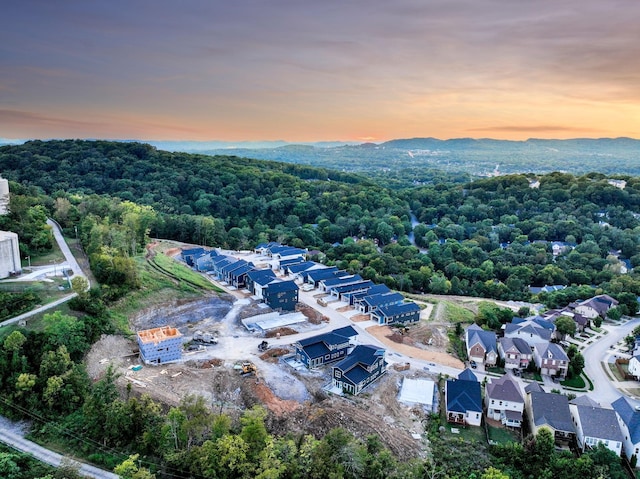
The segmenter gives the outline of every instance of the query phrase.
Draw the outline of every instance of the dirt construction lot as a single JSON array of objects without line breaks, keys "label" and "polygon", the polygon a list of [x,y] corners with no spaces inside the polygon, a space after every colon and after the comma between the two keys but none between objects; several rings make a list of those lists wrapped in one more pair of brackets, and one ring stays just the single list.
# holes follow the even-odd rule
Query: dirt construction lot
[{"label": "dirt construction lot", "polygon": [[[207,297],[196,301],[167,305],[140,313],[129,321],[136,330],[145,329],[168,323],[178,328],[188,343],[196,329],[216,333],[218,344],[204,346],[199,350],[184,353],[181,362],[157,366],[144,366],[136,372],[131,367],[140,364],[135,339],[118,336],[105,336],[95,344],[87,358],[87,368],[91,377],[97,381],[111,364],[119,375],[118,382],[124,393],[129,383],[136,394],[146,394],[168,406],[175,406],[188,394],[202,395],[213,409],[223,411],[236,419],[246,407],[261,403],[270,411],[268,426],[273,433],[309,433],[319,437],[336,427],[344,427],[358,437],[377,434],[392,451],[402,459],[426,454],[426,445],[420,437],[429,411],[401,403],[397,400],[403,377],[436,377],[416,368],[399,372],[390,367],[387,373],[358,396],[342,397],[327,393],[323,388],[330,383],[330,367],[317,370],[295,369],[283,361],[282,357],[293,352],[291,337],[269,338],[269,351],[258,352],[258,345],[264,338],[246,330],[239,318],[270,311],[249,298],[239,299],[224,295]],[[401,336],[384,326],[369,326],[367,331],[388,348],[413,357],[462,369],[462,363],[446,353],[447,344],[446,325],[423,323]],[[307,321],[294,327],[295,331],[308,336],[332,326],[324,321]],[[247,376],[241,375],[237,363],[250,360],[257,368],[257,373]]]}]

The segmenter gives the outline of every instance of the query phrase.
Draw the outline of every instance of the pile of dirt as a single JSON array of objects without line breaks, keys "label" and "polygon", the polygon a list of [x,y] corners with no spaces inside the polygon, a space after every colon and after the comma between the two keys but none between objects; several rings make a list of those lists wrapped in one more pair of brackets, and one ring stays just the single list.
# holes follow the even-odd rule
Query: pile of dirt
[{"label": "pile of dirt", "polygon": [[203,369],[210,369],[210,368],[222,366],[224,364],[224,360],[216,358],[211,358],[198,363],[196,367]]},{"label": "pile of dirt", "polygon": [[325,316],[320,312],[313,308],[303,303],[298,303],[296,306],[296,311],[298,311],[305,315],[310,323],[315,325],[320,324],[324,321],[329,321],[329,318]]},{"label": "pile of dirt", "polygon": [[277,417],[281,417],[289,415],[302,408],[303,406],[300,402],[293,400],[285,400],[277,397],[271,389],[264,382],[259,379],[254,381],[249,378],[242,385],[244,402],[250,406],[252,402],[264,406]]},{"label": "pile of dirt", "polygon": [[265,335],[268,338],[275,338],[277,337],[297,334],[300,332],[288,327],[282,327],[280,328],[279,328],[267,331]]},{"label": "pile of dirt", "polygon": [[93,345],[87,356],[85,363],[89,377],[93,380],[100,379],[110,365],[116,370],[134,365],[139,363],[138,355],[134,352],[138,350],[136,342],[123,336],[113,335],[102,335],[100,339]]},{"label": "pile of dirt", "polygon": [[462,361],[443,351],[439,348],[431,347],[426,347],[417,344],[413,346],[406,344],[407,341],[406,334],[402,344],[393,342],[389,337],[393,334],[388,326],[371,326],[366,330],[384,344],[400,353],[423,360],[430,361],[460,369],[464,369],[465,366]]},{"label": "pile of dirt", "polygon": [[268,350],[259,356],[261,360],[272,363],[276,363],[280,360],[278,358],[291,352],[291,350],[287,348],[273,348]]}]

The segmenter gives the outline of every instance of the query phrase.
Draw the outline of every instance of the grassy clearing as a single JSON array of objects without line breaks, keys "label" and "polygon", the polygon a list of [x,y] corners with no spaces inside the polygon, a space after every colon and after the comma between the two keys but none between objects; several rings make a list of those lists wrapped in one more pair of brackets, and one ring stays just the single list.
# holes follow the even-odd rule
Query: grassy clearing
[{"label": "grassy clearing", "polygon": [[153,259],[154,264],[160,268],[165,272],[178,280],[189,283],[195,287],[198,287],[204,290],[208,290],[222,292],[222,290],[218,288],[200,274],[187,267],[187,266],[163,254],[156,254]]},{"label": "grassy clearing", "polygon": [[475,318],[475,314],[470,310],[464,307],[449,301],[441,301],[444,305],[445,309],[445,319],[452,323],[472,323]]},{"label": "grassy clearing", "polygon": [[121,331],[129,331],[129,318],[140,311],[158,305],[164,304],[176,300],[200,297],[204,294],[222,291],[199,274],[180,264],[163,254],[157,254],[153,263],[142,257],[135,258],[142,288],[131,292],[124,298],[110,308],[116,325]]},{"label": "grassy clearing", "polygon": [[608,363],[608,365],[609,369],[615,378],[619,381],[624,381],[624,378],[614,363]]},{"label": "grassy clearing", "polygon": [[562,386],[575,389],[583,389],[587,386],[582,376],[576,376],[574,377],[561,382]]},{"label": "grassy clearing", "polygon": [[519,442],[520,440],[519,436],[516,432],[503,428],[495,427],[488,425],[487,427],[488,437],[490,441],[499,443],[500,444],[506,444],[510,442]]}]

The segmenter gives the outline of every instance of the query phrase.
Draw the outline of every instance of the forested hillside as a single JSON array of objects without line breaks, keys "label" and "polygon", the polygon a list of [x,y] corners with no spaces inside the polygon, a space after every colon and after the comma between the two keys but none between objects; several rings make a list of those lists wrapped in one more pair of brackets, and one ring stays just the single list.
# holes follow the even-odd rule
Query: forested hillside
[{"label": "forested hillside", "polygon": [[[434,175],[430,184],[395,190],[361,176],[305,166],[245,159],[163,152],[139,143],[70,141],[35,142],[0,148],[0,171],[4,177],[20,183],[19,188],[37,188],[51,197],[45,207],[68,229],[77,226],[90,252],[98,249],[98,236],[122,252],[135,252],[112,235],[90,236],[96,224],[135,224],[134,241],[141,248],[145,229],[153,236],[234,249],[249,248],[260,242],[274,240],[323,252],[329,262],[401,290],[485,296],[503,299],[528,299],[529,287],[549,284],[597,286],[614,295],[640,293],[640,283],[630,268],[639,265],[640,179],[630,176],[616,183],[598,172],[580,176],[561,173],[542,175],[509,175],[463,183],[457,178]],[[573,288],[557,295],[568,300],[591,294],[593,290]],[[412,244],[412,211],[417,220]]]},{"label": "forested hillside", "polygon": [[[430,457],[403,461],[394,457],[376,437],[356,438],[339,428],[320,438],[304,435],[277,436],[269,432],[270,419],[260,407],[244,411],[236,423],[228,415],[212,412],[202,398],[188,397],[178,406],[165,409],[147,396],[118,392],[112,372],[93,384],[82,361],[88,349],[101,335],[119,330],[111,306],[161,280],[141,274],[137,266],[150,234],[213,246],[244,248],[269,239],[320,250],[317,258],[402,290],[481,295],[499,298],[529,298],[528,284],[560,283],[573,286],[556,293],[537,296],[549,305],[565,305],[572,299],[594,295],[594,285],[619,299],[618,314],[635,312],[640,285],[636,272],[621,269],[640,264],[639,232],[640,179],[628,177],[625,184],[612,185],[599,173],[579,177],[556,173],[539,177],[516,175],[464,183],[442,179],[432,184],[395,191],[361,177],[319,169],[234,158],[167,153],[136,143],[53,141],[0,148],[0,173],[11,181],[10,214],[0,218],[0,227],[20,232],[22,253],[37,253],[51,248],[51,235],[44,221],[51,215],[73,236],[77,233],[100,287],[85,292],[86,284],[73,280],[78,297],[69,303],[69,315],[59,311],[44,316],[40,330],[22,329],[0,331],[0,413],[37,420],[37,435],[48,442],[64,442],[74,451],[110,468],[117,466],[123,477],[150,478],[149,468],[160,477],[237,478],[326,478],[503,477],[623,478],[618,457],[601,446],[578,458],[554,450],[552,436],[543,433],[520,444],[492,446],[442,437],[437,416],[429,418]],[[0,475],[22,479],[41,477],[34,475],[8,475],[23,458],[0,450]],[[411,212],[417,217],[414,245],[410,242]],[[2,307],[20,310],[24,305],[9,304]]]}]

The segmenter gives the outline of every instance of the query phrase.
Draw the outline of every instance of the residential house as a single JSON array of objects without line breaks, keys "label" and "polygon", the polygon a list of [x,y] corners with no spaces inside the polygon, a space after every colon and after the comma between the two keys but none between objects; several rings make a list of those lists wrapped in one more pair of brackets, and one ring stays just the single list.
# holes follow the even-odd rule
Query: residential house
[{"label": "residential house", "polygon": [[263,255],[267,255],[270,248],[278,246],[281,246],[281,244],[277,242],[271,242],[267,243],[262,243],[257,245],[254,250],[255,253]]},{"label": "residential house", "polygon": [[347,357],[332,367],[333,387],[340,389],[344,393],[357,395],[366,387],[386,372],[385,350],[375,346],[367,345],[358,345],[349,353]]},{"label": "residential house", "polygon": [[246,285],[247,277],[248,273],[255,270],[254,266],[252,262],[249,262],[229,272],[229,284],[239,289],[244,288]]},{"label": "residential house", "polygon": [[583,395],[572,400],[569,405],[574,425],[576,429],[578,446],[583,453],[588,449],[595,448],[598,444],[602,444],[619,456],[622,454],[623,442],[624,439],[618,421],[616,412],[612,409],[603,408],[596,402],[587,396]]},{"label": "residential house", "polygon": [[640,458],[640,407],[632,402],[626,397],[622,396],[611,404],[617,415],[618,422],[623,436],[623,450],[628,460],[632,460],[632,457]]},{"label": "residential house", "polygon": [[465,331],[465,338],[467,350],[467,354],[470,361],[475,361],[480,364],[484,364],[487,366],[493,366],[496,364],[498,355],[497,348],[497,341],[495,332],[491,331],[486,331],[476,324],[471,324]]},{"label": "residential house", "polygon": [[302,279],[304,275],[304,272],[313,269],[317,269],[325,266],[319,264],[312,261],[305,261],[294,264],[285,267],[285,274],[291,275],[291,279],[296,280]]},{"label": "residential house", "polygon": [[566,288],[566,286],[564,285],[546,285],[542,287],[540,287],[530,286],[528,289],[531,294],[538,294],[544,292],[548,293],[551,292],[559,291]]},{"label": "residential house", "polygon": [[357,333],[353,327],[347,326],[330,332],[297,341],[293,345],[296,350],[296,360],[301,362],[309,369],[313,369],[332,362],[337,361],[345,357],[350,346]]},{"label": "residential house", "polygon": [[450,379],[446,381],[445,388],[445,397],[447,421],[453,423],[465,425],[481,426],[483,408],[481,394],[481,386],[476,377],[471,371],[467,369],[460,374],[457,379]]},{"label": "residential house", "polygon": [[182,341],[182,334],[175,328],[167,326],[145,330],[137,331],[137,342],[139,347],[141,359],[148,364],[163,364],[176,361],[181,358],[183,346]]},{"label": "residential house", "polygon": [[201,255],[205,254],[205,249],[202,247],[195,247],[197,248],[183,249],[181,252],[182,258],[189,266],[193,267],[195,264],[195,259]]},{"label": "residential house", "polygon": [[628,368],[628,373],[633,376],[634,376],[636,380],[640,380],[640,355],[635,354],[629,361]]},{"label": "residential house", "polygon": [[420,315],[421,309],[415,302],[407,302],[398,304],[388,305],[378,307],[375,312],[371,313],[371,319],[385,325],[400,323],[404,324],[407,323],[418,322],[420,319]]},{"label": "residential house", "polygon": [[385,284],[376,284],[367,290],[349,294],[349,299],[350,305],[354,306],[355,309],[359,309],[360,303],[368,296],[379,294],[387,294],[392,292]]},{"label": "residential house", "polygon": [[342,274],[343,275],[349,275],[346,271],[339,272],[336,266],[327,267],[314,270],[306,271],[303,278],[304,282],[311,284],[315,287],[318,286],[320,281],[326,279]]},{"label": "residential house", "polygon": [[260,300],[263,299],[263,291],[267,286],[268,284],[277,280],[275,273],[270,269],[262,269],[258,270],[254,270],[247,273],[246,283],[246,287],[249,292]]},{"label": "residential house", "polygon": [[517,320],[515,319],[511,323],[504,324],[504,337],[511,338],[519,338],[527,342],[530,348],[533,348],[535,344],[537,344],[550,341],[554,331],[542,326],[532,319],[524,320]]},{"label": "residential house", "polygon": [[241,259],[235,259],[234,257],[235,261],[229,263],[224,266],[220,269],[220,279],[228,284],[232,284],[233,276],[233,272],[249,264],[253,267],[253,263],[249,263],[245,260]]},{"label": "residential house", "polygon": [[571,415],[567,396],[553,393],[547,393],[541,390],[537,383],[533,383],[538,387],[525,388],[526,395],[525,400],[525,409],[527,413],[530,429],[532,434],[536,435],[542,427],[546,427],[552,431],[557,446],[563,448],[568,448],[572,445],[576,438],[576,432]]},{"label": "residential house", "polygon": [[336,276],[329,278],[321,280],[319,284],[320,288],[325,292],[330,293],[332,289],[336,287],[358,283],[362,282],[363,278],[359,275],[350,275],[346,276]]},{"label": "residential house", "polygon": [[526,341],[520,338],[513,338],[503,337],[498,340],[498,351],[500,358],[504,360],[505,368],[508,369],[526,369],[533,360],[533,354],[530,347]]},{"label": "residential house", "polygon": [[265,303],[275,310],[290,311],[294,311],[298,302],[299,288],[297,284],[293,281],[275,281],[269,283],[262,291],[262,296]]},{"label": "residential house", "polygon": [[619,304],[617,300],[605,294],[599,295],[589,299],[579,302],[575,309],[576,312],[587,318],[592,319],[600,317],[604,320],[609,309]]},{"label": "residential house", "polygon": [[553,376],[558,377],[562,379],[566,378],[569,364],[569,359],[565,352],[558,344],[552,343],[539,343],[534,346],[534,352],[533,350],[535,364],[540,370],[540,375]]},{"label": "residential house", "polygon": [[219,255],[215,250],[211,250],[199,256],[194,259],[194,265],[195,269],[201,272],[207,272],[211,270],[213,266],[213,259]]},{"label": "residential house", "polygon": [[351,293],[366,291],[375,284],[369,280],[364,280],[359,282],[340,286],[333,287],[331,290],[331,296],[337,298],[341,300],[345,300],[344,295],[347,295]]},{"label": "residential house", "polygon": [[289,273],[289,268],[300,264],[305,262],[302,258],[298,257],[294,258],[285,260],[281,260],[278,264],[278,268],[284,273],[282,274],[288,275]]},{"label": "residential house", "polygon": [[488,418],[499,421],[504,425],[509,427],[520,428],[522,421],[524,406],[524,398],[517,382],[505,375],[500,378],[495,378],[486,384],[485,397]]},{"label": "residential house", "polygon": [[403,294],[397,293],[377,294],[369,295],[362,298],[358,308],[361,313],[366,314],[375,311],[378,307],[383,306],[398,304],[402,303],[404,300]]}]

